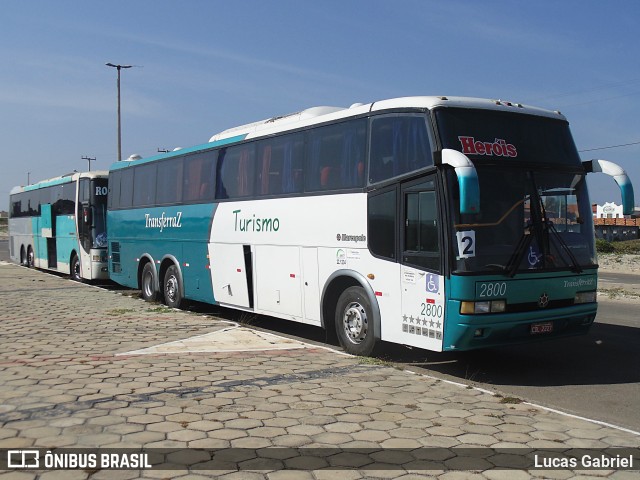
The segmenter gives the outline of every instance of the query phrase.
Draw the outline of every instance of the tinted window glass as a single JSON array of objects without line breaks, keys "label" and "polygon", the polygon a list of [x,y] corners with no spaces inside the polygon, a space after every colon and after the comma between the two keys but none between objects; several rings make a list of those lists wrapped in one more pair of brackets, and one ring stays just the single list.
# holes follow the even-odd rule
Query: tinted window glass
[{"label": "tinted window glass", "polygon": [[307,157],[305,180],[305,190],[310,191],[341,189],[358,187],[364,185],[364,161],[366,138],[366,121],[362,119],[310,130],[308,134]]},{"label": "tinted window glass", "polygon": [[369,182],[373,183],[381,181],[433,165],[432,152],[427,128],[426,117],[422,115],[392,115],[372,119],[369,176]]},{"label": "tinted window glass", "polygon": [[108,185],[109,189],[108,200],[108,205],[109,209],[118,209],[120,202],[121,173],[121,171],[111,171],[109,174],[109,180]]},{"label": "tinted window glass", "polygon": [[257,172],[257,195],[271,195],[301,192],[303,184],[303,172],[302,168],[304,152],[303,145],[303,134],[293,134],[263,140],[258,145]]},{"label": "tinted window glass", "polygon": [[133,194],[133,180],[134,168],[129,168],[125,170],[122,170],[122,174],[120,186],[120,208],[127,208],[132,206]]},{"label": "tinted window glass", "polygon": [[436,109],[436,120],[443,147],[460,151],[475,161],[488,163],[497,160],[506,160],[511,164],[518,162],[528,162],[581,166],[581,161],[570,132],[568,123],[564,120],[511,112],[502,112],[456,108]]},{"label": "tinted window glass", "polygon": [[403,262],[435,270],[439,268],[440,263],[439,228],[436,195],[433,180],[408,188],[405,192],[405,215],[403,257]]},{"label": "tinted window glass", "polygon": [[75,211],[75,201],[76,183],[72,182],[63,185],[62,190],[62,196],[60,201],[59,212],[66,215],[73,215]]},{"label": "tinted window glass", "polygon": [[133,206],[143,206],[155,204],[156,177],[157,164],[149,164],[135,167],[134,172],[133,201]]},{"label": "tinted window glass", "polygon": [[173,159],[158,163],[157,182],[156,203],[160,205],[167,204],[178,203],[182,197],[182,187],[183,181],[182,177],[183,171],[183,166],[182,159]]},{"label": "tinted window glass", "polygon": [[368,202],[368,242],[370,250],[373,254],[392,259],[395,259],[396,245],[396,190],[394,189],[383,193],[370,196]]},{"label": "tinted window glass", "polygon": [[214,195],[215,177],[215,171],[214,167],[217,156],[217,151],[211,151],[203,153],[197,154],[185,158],[184,163],[183,188],[183,202],[199,202],[212,200]]},{"label": "tinted window glass", "polygon": [[245,197],[253,195],[255,174],[255,145],[251,143],[228,148],[220,151],[219,157],[216,192],[216,198],[234,198]]}]

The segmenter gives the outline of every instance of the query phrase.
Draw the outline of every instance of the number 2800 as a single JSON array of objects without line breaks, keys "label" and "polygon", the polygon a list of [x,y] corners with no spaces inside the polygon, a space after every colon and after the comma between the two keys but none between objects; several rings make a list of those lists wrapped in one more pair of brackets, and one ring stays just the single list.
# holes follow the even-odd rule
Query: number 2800
[{"label": "number 2800", "polygon": [[479,297],[491,297],[504,296],[507,290],[507,286],[506,282],[492,282],[490,283],[483,283],[479,285],[480,290]]}]

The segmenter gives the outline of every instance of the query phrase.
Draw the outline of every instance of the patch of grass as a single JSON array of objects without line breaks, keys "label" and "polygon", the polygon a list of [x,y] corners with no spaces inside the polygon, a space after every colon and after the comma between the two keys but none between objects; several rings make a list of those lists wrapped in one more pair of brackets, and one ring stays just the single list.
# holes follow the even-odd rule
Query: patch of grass
[{"label": "patch of grass", "polygon": [[519,404],[523,402],[524,401],[516,397],[510,397],[508,396],[506,397],[501,398],[500,403],[503,404]]},{"label": "patch of grass", "polygon": [[612,242],[602,239],[596,239],[596,248],[599,253],[628,254],[640,254],[640,239],[629,240],[625,241],[616,241]]},{"label": "patch of grass", "polygon": [[390,362],[385,360],[373,357],[358,357],[358,363],[365,365],[391,366],[393,366],[394,365]]},{"label": "patch of grass", "polygon": [[158,307],[149,308],[148,307],[147,312],[154,313],[159,313],[163,314],[166,313],[170,313],[174,310],[165,306],[156,306]]},{"label": "patch of grass", "polygon": [[602,288],[598,289],[599,292],[606,295],[609,299],[624,298],[622,297],[631,298],[636,298],[636,299],[640,298],[640,294],[626,290],[620,287],[616,287],[614,288]]}]

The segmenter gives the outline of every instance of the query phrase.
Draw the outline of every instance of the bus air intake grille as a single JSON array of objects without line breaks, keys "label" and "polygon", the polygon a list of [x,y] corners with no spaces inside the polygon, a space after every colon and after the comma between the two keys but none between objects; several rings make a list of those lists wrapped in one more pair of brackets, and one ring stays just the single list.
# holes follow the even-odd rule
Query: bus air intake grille
[{"label": "bus air intake grille", "polygon": [[549,300],[548,304],[544,307],[542,307],[536,302],[532,302],[513,304],[507,304],[506,312],[512,313],[521,312],[538,311],[543,309],[546,310],[550,309],[559,308],[569,307],[574,305],[574,298],[569,299]]}]

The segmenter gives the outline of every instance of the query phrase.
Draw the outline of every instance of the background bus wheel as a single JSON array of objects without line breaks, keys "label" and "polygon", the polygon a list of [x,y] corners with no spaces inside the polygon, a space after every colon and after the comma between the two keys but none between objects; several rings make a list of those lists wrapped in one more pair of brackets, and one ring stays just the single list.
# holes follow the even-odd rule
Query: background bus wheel
[{"label": "background bus wheel", "polygon": [[166,305],[173,308],[179,308],[183,303],[183,294],[181,284],[179,278],[178,268],[174,265],[172,265],[166,271],[164,279],[164,296]]},{"label": "background bus wheel", "polygon": [[375,345],[375,339],[372,309],[368,298],[363,288],[354,286],[346,289],[338,299],[336,311],[336,332],[340,343],[346,352],[356,355],[367,356],[373,352]]},{"label": "background bus wheel", "polygon": [[70,275],[72,280],[80,282],[82,281],[81,269],[80,262],[78,257],[75,253],[71,259],[70,270]]},{"label": "background bus wheel", "polygon": [[142,272],[141,281],[141,287],[142,295],[145,300],[149,302],[155,302],[158,298],[158,292],[155,287],[155,271],[154,273],[155,268],[152,263],[149,262],[145,264]]},{"label": "background bus wheel", "polygon": [[26,262],[26,266],[29,268],[34,267],[35,262],[33,250],[32,250],[31,246],[29,246],[27,251]]}]

